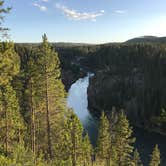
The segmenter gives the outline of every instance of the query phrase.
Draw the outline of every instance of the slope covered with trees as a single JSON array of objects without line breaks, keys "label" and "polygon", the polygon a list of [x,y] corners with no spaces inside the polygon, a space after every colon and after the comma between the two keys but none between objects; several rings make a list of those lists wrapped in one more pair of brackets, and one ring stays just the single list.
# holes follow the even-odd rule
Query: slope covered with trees
[{"label": "slope covered with trees", "polygon": [[[116,112],[110,116],[107,116],[103,111],[100,122],[97,147],[93,148],[91,144],[88,136],[84,130],[77,116],[70,110],[66,107],[66,94],[61,79],[60,63],[57,52],[52,48],[47,40],[46,34],[44,35],[42,44],[37,47],[26,50],[26,54],[22,51],[24,58],[20,60],[21,55],[19,56],[15,51],[12,43],[1,43],[1,72],[3,78],[0,85],[1,89],[1,131],[0,135],[1,139],[0,163],[7,166],[16,165],[32,165],[37,166],[41,165],[68,166],[88,166],[92,165],[97,166],[119,166],[134,165],[141,163],[138,152],[134,152],[134,138],[132,138],[132,130],[126,117],[123,111]],[[160,160],[159,150],[155,149],[152,155],[151,163],[156,162],[159,166]]]},{"label": "slope covered with trees", "polygon": [[124,108],[127,116],[132,124],[146,128],[154,130],[157,132],[164,134],[166,130],[165,126],[166,126],[164,118],[165,116],[166,90],[165,86],[166,80],[166,70],[165,66],[166,62],[166,49],[165,45],[139,44],[133,45],[119,44],[121,45],[104,46],[90,56],[89,60],[93,66],[95,73],[95,77],[91,78],[90,85],[88,91],[89,103],[89,107],[92,113],[99,114],[103,110],[110,112],[115,105],[117,109]]},{"label": "slope covered with trees", "polygon": [[[151,44],[138,44],[134,45],[118,44],[112,44],[114,45],[92,46],[80,46],[57,48],[64,73],[68,69],[72,68],[71,73],[78,73],[77,77],[80,77],[80,68],[86,68],[86,70],[94,72],[95,76],[91,79],[89,89],[88,88],[89,105],[90,111],[99,117],[103,109],[108,114],[112,112],[112,107],[116,107],[117,112],[122,108],[124,108],[126,114],[132,124],[138,126],[154,130],[163,134],[165,133],[165,93],[164,89],[165,75],[165,45],[160,45],[156,46]],[[35,66],[36,62],[42,63],[38,56],[42,52],[38,50],[43,46],[37,45],[16,45],[15,49],[19,54],[21,61],[21,74],[16,78],[14,84],[18,86],[17,92],[22,111],[25,121],[32,122],[31,117],[26,114],[30,107],[29,104],[29,90],[30,85],[28,79],[32,76],[35,80],[40,80],[39,74],[42,70],[38,70]],[[139,160],[139,156],[135,151],[133,160]],[[52,44],[50,44],[51,49],[55,50],[56,47]],[[32,86],[35,91],[35,86],[41,87],[37,84]],[[105,159],[101,162],[105,163]],[[36,91],[40,91],[37,88]]]}]

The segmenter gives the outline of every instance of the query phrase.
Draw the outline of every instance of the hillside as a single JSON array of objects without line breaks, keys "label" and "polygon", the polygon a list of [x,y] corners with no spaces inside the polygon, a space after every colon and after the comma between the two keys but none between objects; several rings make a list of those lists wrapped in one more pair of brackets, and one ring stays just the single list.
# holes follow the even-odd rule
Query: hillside
[{"label": "hillside", "polygon": [[163,44],[161,43],[166,43],[166,37],[162,37],[150,36],[141,36],[143,37],[138,37],[131,39],[127,40],[125,43],[129,44],[136,43],[158,43]]}]

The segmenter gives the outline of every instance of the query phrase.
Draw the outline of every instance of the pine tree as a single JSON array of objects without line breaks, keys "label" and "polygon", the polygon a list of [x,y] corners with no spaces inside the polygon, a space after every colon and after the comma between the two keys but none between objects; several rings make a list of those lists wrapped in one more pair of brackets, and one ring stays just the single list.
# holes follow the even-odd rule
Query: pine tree
[{"label": "pine tree", "polygon": [[113,146],[115,150],[116,156],[116,161],[117,165],[121,166],[125,166],[130,164],[132,159],[131,155],[133,151],[133,147],[132,145],[135,141],[135,139],[130,137],[132,136],[132,130],[129,125],[129,123],[126,117],[122,111],[121,113],[119,113],[118,119],[114,127],[114,131]]},{"label": "pine tree", "polygon": [[2,87],[10,83],[13,79],[19,72],[20,62],[19,57],[15,51],[14,48],[14,44],[10,42],[8,43],[1,43],[0,46],[0,87]]},{"label": "pine tree", "polygon": [[160,151],[158,147],[158,145],[156,145],[153,151],[151,156],[151,160],[149,166],[159,166],[160,164]]},{"label": "pine tree", "polygon": [[91,166],[92,161],[92,157],[93,151],[92,153],[93,149],[92,146],[90,142],[88,134],[86,134],[83,139],[82,146],[82,156],[83,166]]},{"label": "pine tree", "polygon": [[33,152],[35,156],[36,153],[36,149],[38,154],[40,152],[38,151],[36,146],[38,142],[39,139],[37,137],[37,121],[38,121],[40,117],[38,116],[37,115],[39,111],[42,99],[41,99],[39,86],[38,82],[40,77],[39,76],[40,74],[38,66],[36,63],[37,55],[36,57],[35,51],[31,51],[30,55],[29,55],[27,63],[28,65],[28,69],[26,72],[27,82],[28,86],[27,86],[28,88],[26,92],[27,97],[28,95],[29,107],[29,111],[30,127],[29,125],[30,131],[30,135],[31,149]]},{"label": "pine tree", "polygon": [[69,146],[71,153],[72,166],[76,166],[80,160],[82,152],[82,140],[83,128],[80,122],[80,121],[77,116],[73,113],[72,113],[68,119],[67,124],[67,126],[68,130],[70,139],[71,142]]},{"label": "pine tree", "polygon": [[8,152],[12,152],[13,146],[15,144],[22,140],[22,132],[24,129],[24,125],[23,120],[20,113],[18,101],[16,95],[16,93],[13,88],[11,82],[16,75],[18,74],[19,70],[19,58],[15,51],[14,52],[14,47],[13,43],[1,43],[0,48],[0,115],[1,113],[0,120],[0,124],[1,132],[0,139],[1,145],[6,153],[7,156]]},{"label": "pine tree", "polygon": [[[88,145],[88,141],[86,138],[86,143],[84,142],[83,144],[83,138],[82,136],[83,132],[83,128],[78,118],[74,113],[70,111],[70,114],[68,115],[64,125],[64,128],[61,133],[61,138],[59,143],[57,144],[56,145],[57,152],[59,155],[57,154],[57,157],[62,160],[69,163],[71,163],[67,165],[75,166],[79,165],[82,161],[81,161],[84,154],[86,156],[90,149],[90,145]],[[85,151],[83,152],[85,145],[88,148],[86,152]]]},{"label": "pine tree", "polygon": [[9,85],[8,85],[4,87],[1,92],[1,111],[0,124],[2,131],[0,137],[1,143],[5,143],[3,146],[6,152],[6,154],[10,151],[12,150],[12,146],[17,143],[21,141],[22,141],[22,137],[21,133],[23,132],[24,128],[24,126],[22,118],[19,111],[19,107],[15,92],[11,86]]},{"label": "pine tree", "polygon": [[39,112],[38,115],[40,118],[38,121],[38,132],[37,137],[40,138],[39,146],[42,148],[42,151],[47,152],[48,157],[53,158],[53,147],[54,143],[56,143],[61,131],[61,124],[63,120],[64,116],[64,112],[66,109],[66,95],[63,84],[60,77],[61,74],[60,69],[60,63],[57,52],[53,50],[48,42],[46,35],[44,35],[42,44],[37,52],[37,59],[36,64],[38,67],[38,74],[37,89],[36,96],[38,96],[38,101],[40,101],[40,104],[38,108]]},{"label": "pine tree", "polygon": [[138,149],[134,150],[133,159],[133,164],[131,165],[136,166],[143,166],[141,161],[140,156],[137,150]]},{"label": "pine tree", "polygon": [[1,131],[0,140],[1,144],[7,156],[8,152],[11,152],[13,148],[13,145],[21,141],[23,136],[22,137],[22,133],[24,129],[24,124],[19,110],[19,106],[17,98],[16,93],[13,88],[11,82],[16,75],[18,74],[19,70],[19,58],[17,54],[15,52],[13,43],[5,43],[0,45],[0,51],[1,49],[0,56],[0,69],[1,71],[0,76],[1,74],[0,81],[0,115],[1,113],[0,120],[0,124],[2,132]]},{"label": "pine tree", "polygon": [[105,114],[104,113],[103,111],[100,119],[99,128],[98,136],[97,145],[97,150],[96,148],[97,154],[97,158],[100,160],[105,160],[106,164],[107,165],[109,166],[110,165],[111,151],[111,140],[110,129],[109,122]]}]

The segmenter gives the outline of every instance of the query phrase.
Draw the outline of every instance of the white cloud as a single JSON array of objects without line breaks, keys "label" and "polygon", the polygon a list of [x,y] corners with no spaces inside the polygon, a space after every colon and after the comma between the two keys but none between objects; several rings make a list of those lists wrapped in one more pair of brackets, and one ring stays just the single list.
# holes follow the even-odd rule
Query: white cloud
[{"label": "white cloud", "polygon": [[34,6],[38,8],[42,11],[47,11],[48,10],[46,6],[41,5],[37,3],[33,3],[33,7]]},{"label": "white cloud", "polygon": [[118,14],[124,14],[128,12],[125,10],[115,10],[115,13]]},{"label": "white cloud", "polygon": [[104,10],[100,10],[99,12],[79,12],[75,10],[69,8],[65,6],[58,4],[56,4],[56,7],[62,11],[65,15],[66,16],[70,19],[78,21],[79,20],[87,20],[96,21],[96,18],[103,15],[105,12]]},{"label": "white cloud", "polygon": [[43,2],[48,2],[50,0],[40,0]]}]

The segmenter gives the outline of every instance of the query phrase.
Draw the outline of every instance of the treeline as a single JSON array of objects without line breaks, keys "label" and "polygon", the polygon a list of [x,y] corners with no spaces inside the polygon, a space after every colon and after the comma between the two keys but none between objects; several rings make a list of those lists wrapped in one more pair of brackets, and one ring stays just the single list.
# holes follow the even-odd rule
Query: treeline
[{"label": "treeline", "polygon": [[[97,147],[93,148],[90,142],[88,135],[84,130],[78,118],[66,105],[66,95],[61,79],[60,63],[57,52],[52,48],[48,42],[46,35],[44,35],[42,44],[37,47],[28,50],[28,52],[22,52],[22,56],[18,56],[15,50],[13,43],[1,43],[0,48],[0,120],[0,165],[5,166],[11,166],[15,165],[19,166],[27,165],[42,166],[91,166],[89,165],[98,166],[128,166],[126,165],[137,166],[142,165],[138,151],[134,149],[133,145],[135,140],[132,136],[132,130],[127,119],[123,112],[113,114],[107,118],[107,116],[103,113],[101,117],[97,142]],[[160,153],[157,145],[152,153],[150,166],[158,166],[160,163]]]},{"label": "treeline", "polygon": [[[86,56],[91,49],[89,47],[91,46],[82,46],[78,45],[78,46],[68,44],[50,43],[50,45],[51,49],[56,50],[58,53],[59,58],[61,63],[60,65],[61,69],[61,73],[62,81],[63,82],[65,86],[65,90],[68,91],[72,83],[74,82],[81,77],[85,76],[86,74],[85,70],[81,70],[80,60],[82,57],[86,57]],[[15,49],[21,60],[21,68],[22,70],[26,70],[27,66],[27,61],[28,55],[30,55],[32,51],[33,50],[39,47],[40,44],[35,43],[37,44],[16,43],[15,45]]]}]

